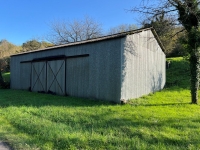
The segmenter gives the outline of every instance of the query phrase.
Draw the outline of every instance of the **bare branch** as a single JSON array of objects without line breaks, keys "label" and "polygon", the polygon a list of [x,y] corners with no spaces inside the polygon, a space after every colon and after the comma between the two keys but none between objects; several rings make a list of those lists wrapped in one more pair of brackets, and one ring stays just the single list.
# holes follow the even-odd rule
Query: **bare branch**
[{"label": "bare branch", "polygon": [[82,20],[75,20],[72,22],[55,22],[50,25],[52,30],[50,36],[49,34],[48,40],[55,44],[64,44],[66,43],[79,41],[86,40],[97,37],[101,35],[101,26],[92,19],[88,17],[84,17],[86,18]]},{"label": "bare branch", "polygon": [[184,29],[183,27],[183,29],[177,32],[170,37],[171,38],[172,38],[181,33],[187,30]]}]

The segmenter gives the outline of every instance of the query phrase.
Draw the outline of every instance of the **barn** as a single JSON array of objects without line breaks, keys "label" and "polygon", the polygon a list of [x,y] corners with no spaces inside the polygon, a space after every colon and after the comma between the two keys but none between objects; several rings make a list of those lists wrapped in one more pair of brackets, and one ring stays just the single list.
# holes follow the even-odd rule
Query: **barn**
[{"label": "barn", "polygon": [[54,94],[71,96],[102,100],[113,101],[118,103],[122,100],[128,100],[132,98],[137,98],[141,96],[161,90],[165,86],[166,76],[165,63],[166,59],[163,46],[153,28],[143,28],[132,31],[101,37],[94,39],[62,45],[51,47],[44,49],[12,55],[11,58],[11,88],[16,89],[29,90],[33,92],[53,93]]}]

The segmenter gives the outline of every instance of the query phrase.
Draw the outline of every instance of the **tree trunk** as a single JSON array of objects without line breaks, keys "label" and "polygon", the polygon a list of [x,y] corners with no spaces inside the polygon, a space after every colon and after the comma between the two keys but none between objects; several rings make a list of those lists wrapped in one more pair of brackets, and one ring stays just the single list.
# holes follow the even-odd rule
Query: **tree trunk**
[{"label": "tree trunk", "polygon": [[3,87],[4,86],[4,82],[3,77],[1,71],[0,72],[0,87]]},{"label": "tree trunk", "polygon": [[198,97],[199,81],[199,69],[200,71],[199,67],[200,63],[199,62],[199,58],[197,54],[191,54],[190,57],[190,65],[191,81],[191,103],[193,104],[197,104],[198,102]]}]

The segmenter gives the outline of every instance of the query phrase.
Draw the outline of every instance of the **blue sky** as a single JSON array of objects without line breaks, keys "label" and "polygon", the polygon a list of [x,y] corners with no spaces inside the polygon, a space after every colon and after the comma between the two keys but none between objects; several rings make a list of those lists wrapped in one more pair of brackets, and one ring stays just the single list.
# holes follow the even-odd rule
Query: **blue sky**
[{"label": "blue sky", "polygon": [[55,20],[62,20],[71,21],[75,19],[83,19],[86,15],[101,23],[104,31],[107,31],[109,28],[117,26],[121,24],[138,24],[137,19],[137,15],[129,11],[131,7],[136,6],[142,1],[140,0],[1,0],[0,9],[0,40],[5,39],[14,44],[19,45],[29,40],[36,38],[40,38],[40,39],[50,32],[50,28],[49,23]]}]

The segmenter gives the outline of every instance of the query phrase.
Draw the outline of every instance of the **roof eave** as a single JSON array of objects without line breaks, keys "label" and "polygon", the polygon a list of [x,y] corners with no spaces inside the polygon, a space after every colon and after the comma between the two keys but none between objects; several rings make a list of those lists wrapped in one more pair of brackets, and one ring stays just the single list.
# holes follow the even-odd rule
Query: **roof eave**
[{"label": "roof eave", "polygon": [[165,52],[166,51],[158,35],[153,27],[151,27],[151,30],[155,37],[157,41],[163,52]]}]

